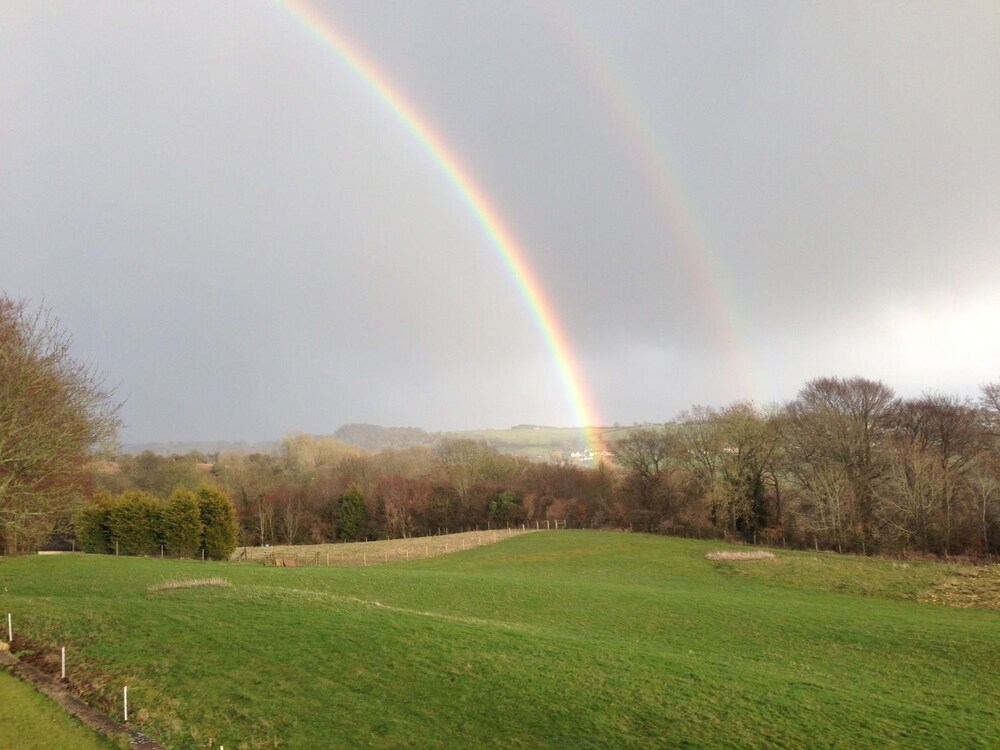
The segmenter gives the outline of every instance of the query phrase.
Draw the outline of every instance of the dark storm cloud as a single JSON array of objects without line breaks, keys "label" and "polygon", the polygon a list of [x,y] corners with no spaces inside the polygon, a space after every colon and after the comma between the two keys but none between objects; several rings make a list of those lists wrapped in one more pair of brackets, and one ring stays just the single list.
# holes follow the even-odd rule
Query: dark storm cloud
[{"label": "dark storm cloud", "polygon": [[[341,29],[431,121],[521,241],[578,354],[602,416],[608,421],[664,420],[690,404],[791,397],[805,379],[822,374],[869,374],[905,389],[933,388],[966,394],[998,374],[996,343],[1000,182],[1000,13],[994,3],[875,5],[596,3],[317,3],[313,5]],[[46,300],[75,334],[80,355],[94,360],[128,396],[126,439],[270,438],[293,428],[328,433],[349,420],[445,427],[570,422],[574,418],[553,363],[519,290],[468,209],[406,127],[336,58],[277,4],[148,3],[143,5],[26,3],[7,6],[0,29],[0,260],[0,286],[10,294]],[[697,242],[685,246],[664,208],[642,153],[662,155]],[[641,124],[650,141],[638,149],[626,118]],[[696,273],[700,260],[714,270],[710,287]],[[614,85],[600,85],[596,64]]]}]

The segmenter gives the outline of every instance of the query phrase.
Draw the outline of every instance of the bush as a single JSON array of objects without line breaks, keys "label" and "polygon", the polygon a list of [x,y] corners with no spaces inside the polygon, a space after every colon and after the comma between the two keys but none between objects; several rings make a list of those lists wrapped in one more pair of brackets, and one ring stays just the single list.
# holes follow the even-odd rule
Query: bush
[{"label": "bush", "polygon": [[212,559],[227,559],[237,547],[237,530],[235,509],[229,497],[221,491],[207,487],[201,487],[197,495],[200,511],[202,527],[202,547],[206,556]]},{"label": "bush", "polygon": [[353,541],[358,541],[364,537],[368,522],[368,515],[362,494],[356,486],[352,486],[338,501],[339,519],[339,529],[341,538]]},{"label": "bush", "polygon": [[178,488],[173,493],[164,507],[162,517],[162,535],[166,548],[171,554],[183,557],[196,557],[202,544],[203,532],[202,512],[199,499],[190,489]]},{"label": "bush", "polygon": [[76,544],[84,552],[101,554],[113,551],[113,544],[110,538],[110,530],[108,524],[109,513],[111,502],[111,498],[106,496],[101,498],[94,504],[85,507],[78,512],[74,521]]},{"label": "bush", "polygon": [[107,525],[109,532],[109,549],[115,549],[116,543],[119,554],[132,555],[156,554],[159,550],[162,520],[162,501],[147,492],[133,491],[121,494],[108,510]]}]

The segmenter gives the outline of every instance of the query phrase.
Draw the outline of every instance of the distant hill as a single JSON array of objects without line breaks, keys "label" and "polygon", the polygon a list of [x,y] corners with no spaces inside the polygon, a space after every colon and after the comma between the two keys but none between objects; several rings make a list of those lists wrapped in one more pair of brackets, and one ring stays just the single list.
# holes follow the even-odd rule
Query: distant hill
[{"label": "distant hill", "polygon": [[281,444],[279,440],[258,442],[236,441],[213,441],[129,443],[122,445],[121,450],[122,455],[138,455],[147,451],[163,456],[182,455],[195,451],[205,454],[226,453],[234,453],[243,454],[262,453],[273,454],[279,452]]},{"label": "distant hill", "polygon": [[369,424],[348,424],[337,430],[335,437],[344,442],[375,453],[387,449],[399,449],[417,446],[431,446],[443,439],[468,439],[484,441],[501,452],[543,460],[560,459],[568,456],[571,452],[583,449],[586,444],[582,434],[578,429],[568,428],[544,427],[536,425],[517,425],[508,429],[487,429],[446,432],[427,432],[420,428],[404,427],[385,427]]},{"label": "distant hill", "polygon": [[[442,439],[468,439],[484,441],[501,452],[541,460],[564,460],[574,452],[585,450],[587,445],[583,432],[577,428],[555,427],[530,424],[520,424],[504,429],[486,429],[445,432],[428,432],[418,427],[387,427],[371,424],[356,423],[343,425],[331,436],[344,443],[374,453],[387,449],[402,449],[421,446],[431,447]],[[257,453],[278,454],[282,447],[282,440],[256,442],[238,441],[185,441],[124,444],[121,452],[126,455],[138,455],[148,450],[159,455],[182,455],[195,451],[208,455],[219,453]],[[605,442],[625,436],[631,428],[600,428]]]},{"label": "distant hill", "polygon": [[348,424],[339,428],[334,434],[337,439],[349,444],[375,453],[388,448],[398,449],[431,444],[436,440],[436,436],[425,432],[422,428],[406,427],[385,427],[369,424]]}]

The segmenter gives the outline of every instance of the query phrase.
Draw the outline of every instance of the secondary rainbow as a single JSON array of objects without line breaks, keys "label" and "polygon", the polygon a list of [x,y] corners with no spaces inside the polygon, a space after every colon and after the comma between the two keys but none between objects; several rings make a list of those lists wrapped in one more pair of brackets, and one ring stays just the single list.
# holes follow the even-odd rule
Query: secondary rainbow
[{"label": "secondary rainbow", "polygon": [[741,326],[741,315],[722,263],[713,252],[708,233],[693,204],[683,189],[678,170],[644,114],[638,97],[632,94],[628,81],[598,41],[598,36],[585,22],[583,9],[560,1],[542,5],[552,15],[554,23],[573,46],[592,84],[600,93],[635,155],[635,161],[644,172],[668,228],[707,309],[726,357],[730,381],[739,397],[763,402],[764,391],[751,363],[753,359],[746,346],[747,338]]},{"label": "secondary rainbow", "polygon": [[595,408],[584,386],[581,370],[571,349],[568,338],[518,242],[472,177],[423,116],[371,61],[325,17],[306,3],[298,0],[283,0],[277,3],[338,57],[405,126],[450,182],[482,227],[501,258],[528,305],[550,352],[562,382],[574,418],[591,450],[600,450]]}]

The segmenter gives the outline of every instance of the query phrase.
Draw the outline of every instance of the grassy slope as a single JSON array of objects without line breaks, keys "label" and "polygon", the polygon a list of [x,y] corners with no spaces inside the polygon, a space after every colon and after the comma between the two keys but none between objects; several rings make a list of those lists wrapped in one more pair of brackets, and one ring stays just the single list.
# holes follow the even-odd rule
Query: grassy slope
[{"label": "grassy slope", "polygon": [[110,740],[98,735],[69,716],[57,705],[35,691],[31,686],[0,670],[0,704],[4,716],[0,722],[0,747],[4,750],[45,750],[51,748],[73,748],[77,750],[107,750],[118,746]]},{"label": "grassy slope", "polygon": [[[75,660],[109,676],[105,693],[114,697],[127,678],[134,707],[147,710],[150,731],[176,748],[218,744],[254,747],[541,747],[990,747],[1000,732],[1000,613],[992,610],[963,610],[906,601],[948,573],[941,565],[893,568],[891,562],[871,561],[870,583],[858,583],[853,559],[792,553],[770,563],[712,564],[702,556],[717,543],[595,532],[555,532],[527,535],[501,544],[431,560],[366,568],[270,569],[254,566],[105,558],[25,558],[0,562],[1,602],[36,639],[70,643]],[[224,574],[234,586],[146,593],[150,582]],[[753,571],[737,565],[772,565]]]}]

